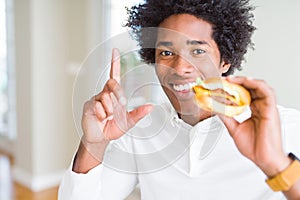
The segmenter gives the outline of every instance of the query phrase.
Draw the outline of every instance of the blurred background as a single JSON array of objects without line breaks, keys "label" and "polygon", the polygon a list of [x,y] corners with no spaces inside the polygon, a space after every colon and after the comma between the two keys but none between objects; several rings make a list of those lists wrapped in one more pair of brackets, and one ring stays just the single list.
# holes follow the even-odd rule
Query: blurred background
[{"label": "blurred background", "polygon": [[[57,188],[64,172],[70,164],[79,142],[80,137],[76,129],[75,123],[77,119],[73,119],[73,91],[77,92],[77,97],[85,100],[95,88],[94,83],[86,75],[79,80],[87,83],[78,88],[73,88],[78,73],[89,54],[98,46],[113,38],[119,39],[126,29],[122,27],[126,18],[125,6],[130,6],[142,0],[44,0],[0,0],[0,200],[15,199],[56,199]],[[264,79],[275,89],[279,105],[300,109],[300,81],[298,77],[300,70],[299,64],[300,26],[297,21],[300,17],[300,0],[251,0],[257,7],[254,13],[257,30],[254,35],[255,50],[248,50],[247,61],[243,66],[244,70],[238,74]],[[98,60],[91,60],[92,64],[99,67],[99,74],[105,71],[110,59],[111,45],[101,56],[107,65],[98,64]],[[150,99],[143,99],[143,95],[151,94],[152,100],[158,99],[158,92],[152,88],[145,93],[139,93],[141,98],[136,97],[134,102],[143,103]],[[129,89],[135,81],[131,76],[125,86]],[[137,72],[139,77],[149,78],[149,73]],[[126,44],[114,43],[114,47],[120,47]],[[80,111],[76,110],[74,116],[80,116]]]}]

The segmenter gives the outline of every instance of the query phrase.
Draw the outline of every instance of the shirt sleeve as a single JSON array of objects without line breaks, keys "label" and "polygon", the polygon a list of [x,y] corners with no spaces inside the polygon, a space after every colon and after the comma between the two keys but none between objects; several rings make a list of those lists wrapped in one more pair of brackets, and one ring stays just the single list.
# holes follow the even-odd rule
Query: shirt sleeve
[{"label": "shirt sleeve", "polygon": [[72,167],[71,165],[65,173],[59,188],[58,195],[58,200],[81,200],[85,199],[92,200],[118,200],[125,199],[135,187],[137,183],[137,178],[135,174],[131,174],[114,170],[107,167],[103,165],[98,165],[85,174],[76,173],[72,171]]}]

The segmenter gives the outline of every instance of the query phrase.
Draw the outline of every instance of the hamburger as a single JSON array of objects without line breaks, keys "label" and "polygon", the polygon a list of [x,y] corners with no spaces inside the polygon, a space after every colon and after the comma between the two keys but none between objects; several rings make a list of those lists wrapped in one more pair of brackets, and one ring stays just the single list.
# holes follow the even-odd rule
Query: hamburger
[{"label": "hamburger", "polygon": [[251,97],[249,91],[242,86],[237,84],[231,83],[223,79],[219,78],[211,78],[200,82],[197,78],[197,85],[193,87],[195,94],[195,99],[197,104],[201,109],[212,112],[224,115],[230,117],[236,116],[240,114],[250,105],[251,101]]}]

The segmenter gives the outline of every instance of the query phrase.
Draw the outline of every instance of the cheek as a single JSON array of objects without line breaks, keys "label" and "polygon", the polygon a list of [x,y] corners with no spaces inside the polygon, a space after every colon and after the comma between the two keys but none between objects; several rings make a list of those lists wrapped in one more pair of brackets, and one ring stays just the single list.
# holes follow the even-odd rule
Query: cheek
[{"label": "cheek", "polygon": [[166,67],[163,67],[165,66],[158,63],[156,63],[155,66],[155,71],[158,78],[161,83],[162,83],[163,80],[166,75],[167,73],[168,75],[168,71]]},{"label": "cheek", "polygon": [[209,77],[218,77],[220,74],[220,65],[217,60],[212,58],[208,56],[205,57],[200,59],[199,59],[193,62],[194,65],[192,66],[195,66],[195,70],[197,74],[201,74],[205,76],[204,77],[208,78]]}]

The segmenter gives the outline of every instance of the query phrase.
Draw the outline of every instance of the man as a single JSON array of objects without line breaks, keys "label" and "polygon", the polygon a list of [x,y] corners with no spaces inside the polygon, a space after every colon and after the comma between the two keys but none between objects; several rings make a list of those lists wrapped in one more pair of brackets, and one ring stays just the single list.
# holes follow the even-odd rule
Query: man
[{"label": "man", "polygon": [[[142,199],[282,199],[285,195],[286,199],[300,199],[299,161],[288,152],[300,155],[300,145],[292,141],[299,141],[300,113],[294,110],[277,107],[274,91],[263,81],[245,77],[225,77],[230,82],[241,85],[250,91],[252,101],[250,106],[251,114],[248,119],[238,122],[233,118],[202,110],[197,105],[194,100],[194,93],[191,89],[197,78],[205,79],[230,75],[239,67],[251,42],[250,38],[255,28],[252,25],[252,8],[247,0],[172,1],[160,1],[149,0],[143,4],[132,8],[129,12],[128,24],[141,46],[140,56],[148,63],[155,63],[155,68],[159,81],[171,104],[162,114],[156,106],[144,105],[129,112],[125,111],[126,99],[120,83],[120,58],[118,50],[113,50],[110,78],[101,92],[85,103],[82,120],[83,137],[71,169],[66,174],[60,188],[59,199],[124,199],[139,182]],[[144,141],[137,141],[128,136],[129,131],[134,137],[139,134],[146,136],[159,121],[164,121],[160,128],[160,136]],[[154,31],[155,40],[148,40],[148,35],[144,30],[148,27],[159,27]],[[143,123],[150,115],[153,123],[146,129],[138,128],[138,123]],[[287,177],[287,186],[277,184],[281,176]],[[267,178],[270,186],[264,182]],[[155,47],[147,49],[147,45]],[[207,148],[203,148],[207,144],[211,145]],[[213,142],[204,143],[208,140]]]}]

